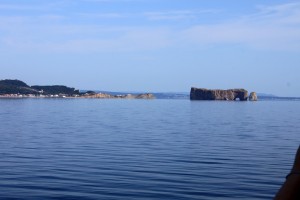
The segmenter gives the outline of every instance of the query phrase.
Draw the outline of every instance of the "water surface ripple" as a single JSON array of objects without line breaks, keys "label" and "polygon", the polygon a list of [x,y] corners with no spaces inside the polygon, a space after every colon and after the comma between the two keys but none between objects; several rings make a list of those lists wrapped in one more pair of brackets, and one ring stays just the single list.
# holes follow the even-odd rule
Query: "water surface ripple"
[{"label": "water surface ripple", "polygon": [[290,168],[292,163],[294,154],[299,144],[300,116],[300,101],[222,102],[175,100],[119,100],[67,99],[0,99],[0,157],[0,197],[4,199],[140,199],[173,199],[229,200],[236,199],[272,199]]}]

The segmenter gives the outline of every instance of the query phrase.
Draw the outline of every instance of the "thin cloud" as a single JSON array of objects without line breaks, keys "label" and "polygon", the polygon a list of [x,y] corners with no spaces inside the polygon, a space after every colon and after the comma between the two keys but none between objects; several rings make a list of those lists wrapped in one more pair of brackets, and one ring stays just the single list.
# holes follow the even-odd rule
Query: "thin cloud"
[{"label": "thin cloud", "polygon": [[263,17],[265,19],[270,19],[274,18],[277,19],[276,23],[287,24],[296,24],[300,25],[300,3],[288,3],[290,4],[285,4],[281,5],[266,7],[260,7],[261,13],[260,11],[259,16]]},{"label": "thin cloud", "polygon": [[43,11],[53,9],[51,10],[56,9],[61,6],[65,5],[65,2],[61,1],[54,1],[50,3],[43,3],[43,2],[38,4],[20,3],[16,4],[12,3],[0,3],[0,10],[11,11]]},{"label": "thin cloud", "polygon": [[[117,19],[121,18],[128,17],[128,20],[134,20],[138,15],[140,23],[145,22],[143,25],[129,26],[126,20],[118,21],[113,25],[102,25],[96,22],[85,24],[77,23],[76,21],[64,20],[64,16],[56,15],[42,15],[34,17],[24,16],[0,16],[0,27],[1,35],[0,40],[2,49],[14,51],[61,52],[73,52],[122,51],[158,50],[164,48],[183,48],[198,47],[205,48],[212,45],[242,45],[261,50],[286,50],[299,51],[300,47],[300,3],[294,3],[265,7],[259,7],[256,13],[217,23],[211,24],[201,24],[182,27],[164,24],[164,29],[160,24],[147,26],[147,19],[157,20],[161,19],[170,20],[182,20],[200,15],[201,11],[179,10],[175,11],[144,13],[138,13],[130,15],[119,13],[81,13],[81,15],[90,18],[113,18]],[[213,14],[213,10],[209,11],[206,11]],[[149,17],[146,19],[141,16]]]},{"label": "thin cloud", "polygon": [[205,14],[214,14],[220,11],[216,10],[202,10],[198,11],[188,10],[175,10],[173,11],[155,12],[145,12],[144,15],[149,20],[178,20],[196,18],[200,16],[198,15]]},{"label": "thin cloud", "polygon": [[146,0],[80,0],[83,1],[87,2],[102,3],[108,3],[123,2],[139,2],[148,1]]},{"label": "thin cloud", "polygon": [[78,13],[77,15],[81,17],[90,18],[106,19],[111,18],[109,19],[124,18],[127,16],[125,14],[117,13]]},{"label": "thin cloud", "polygon": [[132,29],[123,32],[119,36],[106,39],[100,38],[80,39],[67,39],[63,41],[41,41],[43,42],[36,41],[12,38],[6,38],[2,39],[2,43],[8,47],[14,49],[18,49],[18,51],[28,51],[39,52],[58,53],[69,52],[80,53],[103,52],[124,52],[150,50],[155,49],[159,49],[167,47],[172,43],[169,37],[168,31],[163,29],[157,29],[153,30],[149,29],[132,28]]},{"label": "thin cloud", "polygon": [[260,13],[265,14],[276,14],[285,12],[289,12],[293,10],[298,10],[300,6],[300,3],[287,3],[285,4],[278,5],[272,6],[258,6],[258,8],[260,11]]},{"label": "thin cloud", "polygon": [[265,7],[261,7],[257,13],[250,15],[241,17],[240,19],[233,20],[217,24],[209,25],[199,25],[191,27],[183,31],[182,34],[186,42],[192,43],[196,42],[201,45],[212,44],[240,44],[249,46],[260,49],[277,50],[299,50],[300,46],[300,22],[299,18],[300,14],[300,3],[294,3],[292,4],[286,4],[275,6]]},{"label": "thin cloud", "polygon": [[39,10],[43,7],[37,6],[25,5],[7,4],[0,4],[0,10]]}]

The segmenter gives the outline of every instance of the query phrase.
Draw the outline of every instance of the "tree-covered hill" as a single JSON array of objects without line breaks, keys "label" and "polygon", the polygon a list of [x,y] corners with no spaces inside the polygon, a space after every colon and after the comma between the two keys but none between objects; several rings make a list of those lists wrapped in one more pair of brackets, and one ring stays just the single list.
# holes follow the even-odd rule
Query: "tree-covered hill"
[{"label": "tree-covered hill", "polygon": [[55,94],[66,94],[68,95],[79,94],[79,90],[75,90],[75,88],[71,88],[64,86],[59,85],[56,85],[52,86],[32,86],[30,87],[41,92],[42,90],[42,93],[47,95],[50,94],[54,95]]},{"label": "tree-covered hill", "polygon": [[37,94],[38,92],[37,90],[33,89],[25,83],[19,80],[0,80],[0,94]]},{"label": "tree-covered hill", "polygon": [[75,88],[69,88],[71,87],[57,85],[51,86],[37,86],[39,85],[33,86],[29,86],[25,83],[23,81],[17,80],[11,80],[7,79],[5,80],[0,80],[0,95],[7,94],[43,94],[47,95],[51,94],[55,95],[56,94],[63,94],[70,95],[79,94],[79,90],[75,90]]},{"label": "tree-covered hill", "polygon": [[23,81],[17,80],[11,80],[8,79],[4,80],[0,80],[0,85],[3,85],[15,87],[31,87],[29,86],[25,83]]}]

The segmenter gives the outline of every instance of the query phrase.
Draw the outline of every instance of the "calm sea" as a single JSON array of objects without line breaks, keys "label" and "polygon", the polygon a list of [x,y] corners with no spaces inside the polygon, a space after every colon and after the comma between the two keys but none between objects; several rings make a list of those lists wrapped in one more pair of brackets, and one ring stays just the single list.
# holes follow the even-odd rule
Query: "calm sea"
[{"label": "calm sea", "polygon": [[191,199],[208,200],[257,199],[272,199],[291,167],[296,150],[300,142],[300,101],[225,102],[177,100],[108,100],[86,99],[0,99],[0,199],[122,199],[139,200],[154,199],[187,200]]}]

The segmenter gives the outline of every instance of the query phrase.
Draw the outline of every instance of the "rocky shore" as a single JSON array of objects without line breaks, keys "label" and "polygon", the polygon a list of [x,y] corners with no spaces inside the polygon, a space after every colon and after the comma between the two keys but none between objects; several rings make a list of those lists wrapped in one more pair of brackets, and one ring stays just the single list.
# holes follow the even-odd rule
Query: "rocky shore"
[{"label": "rocky shore", "polygon": [[98,94],[88,95],[75,95],[69,96],[64,94],[52,95],[45,95],[21,94],[2,94],[1,93],[0,98],[8,98],[6,99],[13,98],[75,98],[98,99],[155,99],[156,97],[152,94],[148,93],[144,94],[132,95],[134,94],[116,95],[114,95],[102,93],[96,93]]},{"label": "rocky shore", "polygon": [[88,98],[105,99],[155,99],[155,97],[154,95],[149,93],[143,94],[134,95],[132,94],[117,95],[113,95],[104,93],[98,93],[94,94],[88,94],[80,96],[80,98]]}]

